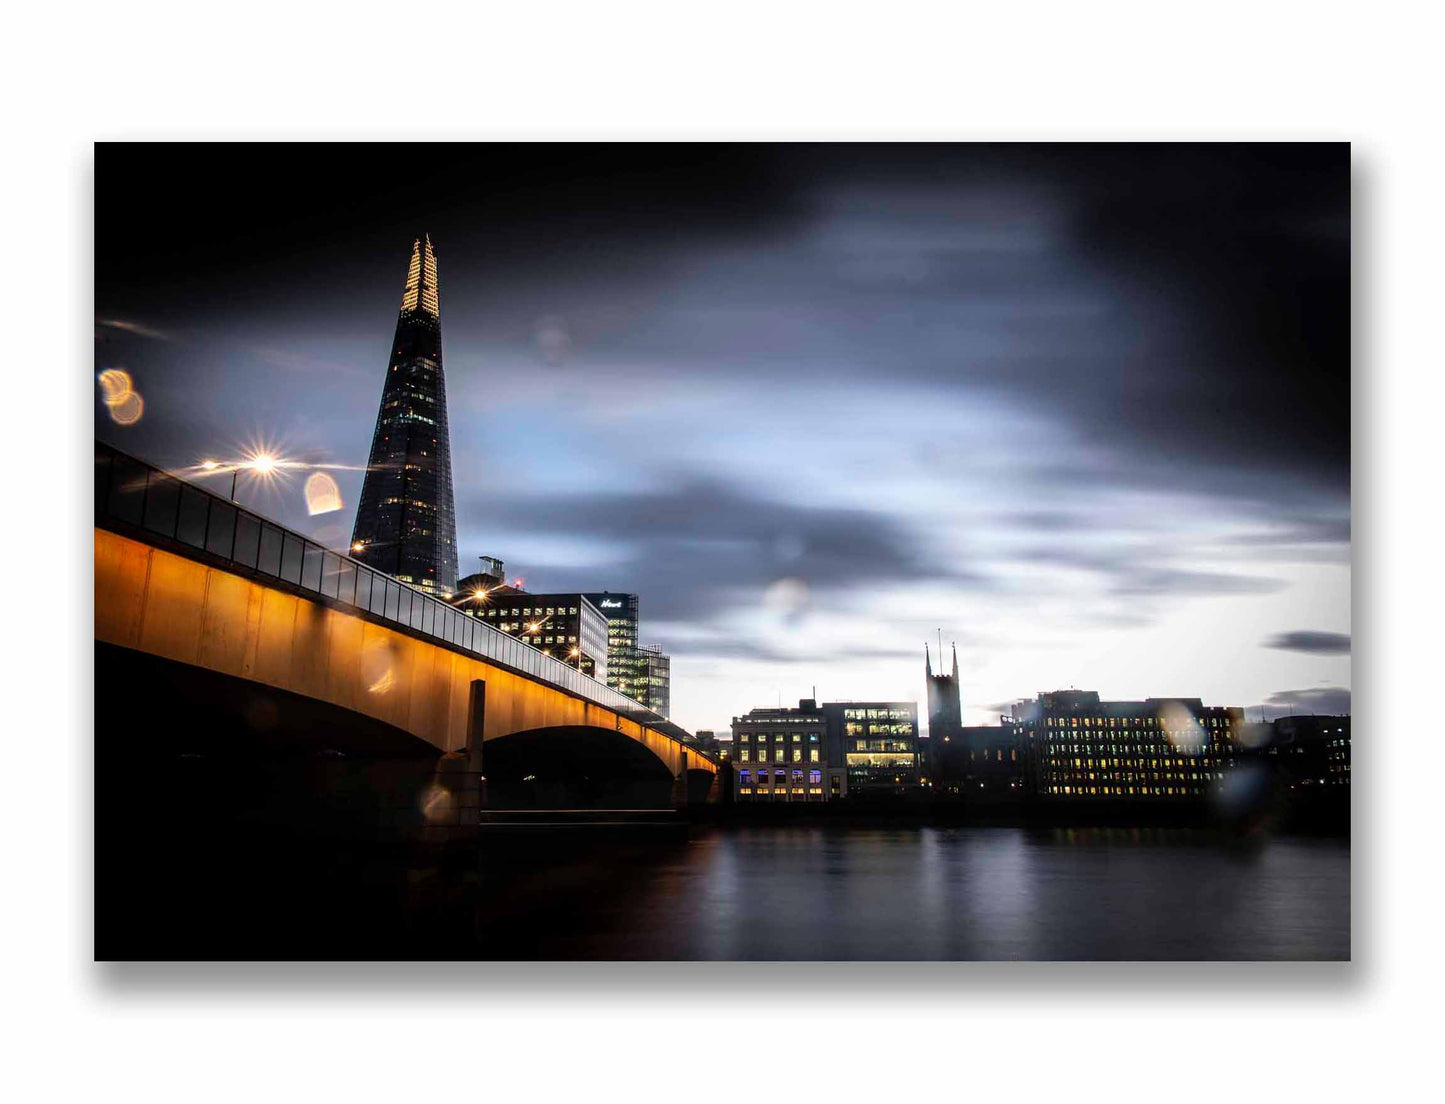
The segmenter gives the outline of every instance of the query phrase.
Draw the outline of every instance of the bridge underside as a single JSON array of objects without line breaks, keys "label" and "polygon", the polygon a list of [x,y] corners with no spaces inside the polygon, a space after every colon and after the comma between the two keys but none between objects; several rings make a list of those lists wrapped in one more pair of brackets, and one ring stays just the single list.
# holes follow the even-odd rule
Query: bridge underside
[{"label": "bridge underside", "polygon": [[[186,817],[210,820],[256,817],[273,821],[305,821],[318,826],[424,823],[425,792],[435,779],[437,756],[431,744],[385,722],[313,698],[115,645],[95,644],[97,801],[107,816],[150,816],[174,821],[184,804]],[[483,765],[491,808],[671,808],[679,799],[676,776],[647,746],[613,729],[573,725],[534,729],[486,740]],[[687,801],[706,801],[714,776],[708,771],[687,771]]]},{"label": "bridge underside", "polygon": [[[644,746],[616,732],[593,727],[565,726],[516,733],[485,742],[484,763],[489,806],[499,808],[656,809],[671,807],[676,799],[676,780],[670,770]],[[688,803],[705,801],[714,776],[707,771],[688,771]]]},{"label": "bridge underside", "polygon": [[[268,580],[250,577],[98,527],[95,531],[95,627],[97,644],[118,646],[313,701],[376,723],[359,727],[372,735],[406,733],[440,753],[460,753],[480,739],[486,743],[518,732],[554,728],[602,728],[621,734],[662,763],[674,778],[686,768],[715,773],[715,765],[658,729],[501,665]],[[153,707],[146,684],[138,679],[119,699]],[[471,703],[476,685],[485,684],[486,700],[478,734]],[[290,732],[305,748],[313,738],[304,724]]]}]

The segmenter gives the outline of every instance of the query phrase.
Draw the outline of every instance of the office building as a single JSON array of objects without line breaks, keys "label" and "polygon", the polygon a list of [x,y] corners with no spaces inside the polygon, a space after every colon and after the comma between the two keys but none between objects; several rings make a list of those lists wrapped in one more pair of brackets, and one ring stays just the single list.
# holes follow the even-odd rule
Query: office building
[{"label": "office building", "polygon": [[608,644],[607,685],[641,703],[646,696],[646,681],[648,677],[646,662],[640,657],[638,645],[638,622],[639,604],[638,595],[612,592],[597,592],[584,595],[607,619]]},{"label": "office building", "polygon": [[714,730],[699,730],[684,741],[692,744],[702,751],[713,756],[719,760],[731,760],[733,755],[733,742],[730,732],[719,733]]},{"label": "office building", "polygon": [[1150,698],[1139,701],[1102,701],[1097,692],[1068,690],[1044,694],[1014,707],[1012,720],[1018,725],[1027,759],[1025,779],[1030,793],[1046,801],[1201,800],[1221,783],[1240,756],[1251,749],[1239,735],[1245,719],[1240,708],[1205,706],[1196,698]]},{"label": "office building", "polygon": [[490,591],[507,583],[503,560],[489,556],[479,556],[480,570],[477,572],[458,580],[456,590],[460,592],[475,592],[479,590]]},{"label": "office building", "polygon": [[639,670],[643,674],[639,685],[640,695],[635,699],[663,717],[670,716],[670,657],[662,653],[660,645],[647,645],[638,647]]},{"label": "office building", "polygon": [[822,710],[826,723],[828,762],[846,768],[847,792],[854,797],[901,795],[919,792],[924,780],[916,701],[824,703]]},{"label": "office building", "polygon": [[829,777],[824,753],[825,717],[814,699],[802,699],[797,707],[758,708],[732,719],[733,744],[734,796],[738,802],[819,802],[842,796],[846,791],[845,771],[837,770],[836,781]]},{"label": "office building", "polygon": [[1270,753],[1292,784],[1304,789],[1337,789],[1351,785],[1351,717],[1347,715],[1291,715],[1273,720]]},{"label": "office building", "polygon": [[362,563],[422,589],[446,595],[457,587],[458,564],[445,382],[443,371],[436,256],[429,236],[414,241],[404,291],[352,535],[351,554]]},{"label": "office building", "polygon": [[[601,682],[607,682],[608,648],[608,621],[586,596],[578,593],[550,594],[532,594],[507,585],[486,589],[469,585],[460,588],[450,600],[453,605],[490,625],[572,665]],[[463,582],[471,584],[473,576]]]}]

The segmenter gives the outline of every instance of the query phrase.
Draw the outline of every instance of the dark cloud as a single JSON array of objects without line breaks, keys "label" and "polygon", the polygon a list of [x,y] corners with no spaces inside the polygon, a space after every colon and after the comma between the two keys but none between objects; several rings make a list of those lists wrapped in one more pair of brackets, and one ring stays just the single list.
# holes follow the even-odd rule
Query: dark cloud
[{"label": "dark cloud", "polygon": [[[618,383],[676,384],[680,362],[692,373],[767,374],[778,365],[827,380],[873,375],[996,394],[1057,419],[1104,452],[1125,457],[1124,478],[1167,478],[1176,490],[1221,479],[1259,493],[1308,484],[1348,493],[1349,145],[1341,143],[1275,145],[437,146],[405,174],[377,170],[407,151],[385,146],[100,146],[97,173],[97,305],[117,317],[141,303],[163,315],[273,305],[277,316],[305,309],[375,310],[383,329],[394,295],[396,258],[414,233],[428,228],[440,247],[451,335],[511,333],[527,344],[537,317],[565,315],[569,340],[630,368]],[[203,171],[208,189],[188,186]]]},{"label": "dark cloud", "polygon": [[783,579],[800,581],[816,598],[849,589],[882,588],[901,582],[940,580],[961,589],[982,589],[993,585],[987,576],[929,555],[926,537],[904,518],[881,512],[821,507],[764,499],[713,480],[691,479],[652,491],[576,496],[511,496],[478,489],[475,500],[459,504],[464,516],[508,516],[511,531],[524,540],[529,534],[618,544],[626,550],[623,561],[609,567],[537,564],[517,566],[532,589],[609,589],[645,593],[646,617],[663,620],[709,619],[745,603],[757,605],[766,587]]},{"label": "dark cloud", "polygon": [[1021,699],[1015,698],[1007,701],[988,704],[984,706],[984,709],[991,713],[996,713],[1004,716],[1011,715],[1011,710],[1014,705],[1026,703],[1028,699]]},{"label": "dark cloud", "polygon": [[1351,519],[1347,516],[1330,517],[1272,518],[1275,526],[1266,532],[1236,535],[1229,538],[1229,542],[1249,546],[1317,544],[1349,544],[1351,540]]},{"label": "dark cloud", "polygon": [[1128,596],[1161,595],[1192,596],[1262,594],[1277,592],[1287,585],[1283,580],[1265,577],[1202,571],[1142,567],[1124,574],[1112,589],[1113,594]]},{"label": "dark cloud", "polygon": [[716,658],[753,660],[770,663],[815,665],[848,661],[877,661],[916,660],[920,656],[916,649],[863,646],[842,646],[811,648],[805,657],[752,639],[727,638],[707,641],[680,641],[671,649],[674,655],[709,659]]},{"label": "dark cloud", "polygon": [[1095,529],[1100,526],[1100,519],[1086,512],[1068,512],[1060,510],[1033,510],[996,514],[993,520],[1001,526],[1045,533],[1071,533]]},{"label": "dark cloud", "polygon": [[1122,597],[1263,594],[1276,592],[1286,585],[1282,580],[1260,576],[1180,569],[1158,564],[1159,550],[1133,544],[1112,549],[1094,550],[1060,545],[1017,551],[1011,558],[1020,561],[1094,572],[1108,578],[1108,593]]},{"label": "dark cloud", "polygon": [[1262,642],[1265,647],[1317,655],[1348,655],[1351,650],[1351,636],[1344,633],[1299,630],[1277,634]]},{"label": "dark cloud", "polygon": [[1351,712],[1351,691],[1345,687],[1330,686],[1277,692],[1268,696],[1263,704],[1271,716],[1281,715],[1281,711],[1291,714],[1346,715]]}]

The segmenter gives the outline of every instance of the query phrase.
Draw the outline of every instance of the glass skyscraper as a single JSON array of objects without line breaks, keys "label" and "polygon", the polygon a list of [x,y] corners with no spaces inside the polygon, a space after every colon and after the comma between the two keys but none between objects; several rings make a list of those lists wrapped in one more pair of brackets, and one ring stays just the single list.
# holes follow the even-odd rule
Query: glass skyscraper
[{"label": "glass skyscraper", "polygon": [[436,256],[428,235],[414,241],[401,306],[352,537],[352,555],[369,566],[424,589],[450,594],[457,583],[458,560],[445,384],[443,373]]}]

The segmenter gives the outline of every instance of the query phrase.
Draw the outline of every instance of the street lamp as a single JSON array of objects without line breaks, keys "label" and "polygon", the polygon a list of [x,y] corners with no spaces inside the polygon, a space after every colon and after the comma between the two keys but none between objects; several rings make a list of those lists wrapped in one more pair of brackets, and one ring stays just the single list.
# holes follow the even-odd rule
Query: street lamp
[{"label": "street lamp", "polygon": [[270,474],[279,466],[279,462],[273,457],[265,453],[261,453],[252,457],[247,461],[238,464],[232,469],[231,501],[236,502],[236,482],[239,471],[243,468],[248,468],[259,475],[265,476]]},{"label": "street lamp", "polygon": [[576,667],[580,674],[582,670],[580,647],[574,647],[571,651],[570,655],[576,658]]}]

